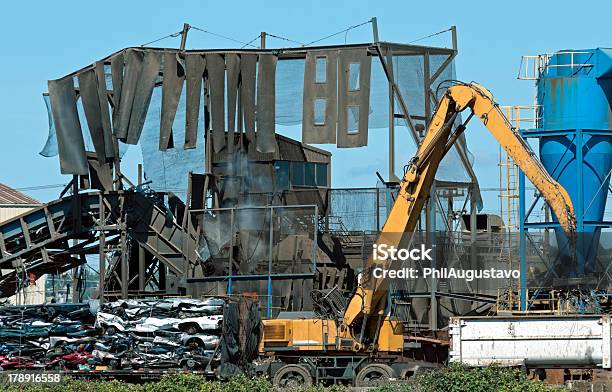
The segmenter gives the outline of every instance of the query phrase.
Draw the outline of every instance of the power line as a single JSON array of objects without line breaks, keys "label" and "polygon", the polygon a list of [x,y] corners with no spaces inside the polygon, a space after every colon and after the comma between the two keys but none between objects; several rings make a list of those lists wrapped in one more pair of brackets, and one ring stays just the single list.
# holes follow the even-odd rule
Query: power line
[{"label": "power line", "polygon": [[276,35],[269,33],[265,32],[266,36],[267,36],[290,42],[293,43],[299,44],[300,45],[305,46],[305,44],[303,42],[297,41],[284,37]]},{"label": "power line", "polygon": [[257,35],[256,37],[251,40],[247,43],[244,44],[241,48],[241,49],[246,47],[247,46],[253,46],[249,44],[251,44],[258,39],[260,39],[261,35]]},{"label": "power line", "polygon": [[139,46],[144,47],[150,45],[150,44],[158,42],[167,38],[175,38],[181,35],[182,31],[178,31],[180,32],[172,33],[170,34],[152,41],[145,43]]},{"label": "power line", "polygon": [[439,35],[452,30],[453,29],[449,28],[444,30],[422,37],[408,43],[409,44],[413,43],[429,38]]},{"label": "power line", "polygon": [[251,43],[246,43],[242,41],[220,34],[209,31],[195,26],[191,26],[192,29],[205,33],[221,38],[237,43],[242,44],[245,46],[250,46],[254,48],[258,48],[256,46],[249,44]]},{"label": "power line", "polygon": [[367,24],[372,23],[372,20],[368,20],[368,21],[352,26],[349,27],[340,31],[329,35],[324,37],[308,43],[302,46],[309,46],[311,45],[344,33],[349,33],[347,32],[351,30],[362,26]]},{"label": "power line", "polygon": [[47,189],[62,188],[66,186],[68,184],[51,184],[47,185],[33,186],[29,187],[13,188],[14,190],[21,191],[25,191],[42,190]]}]

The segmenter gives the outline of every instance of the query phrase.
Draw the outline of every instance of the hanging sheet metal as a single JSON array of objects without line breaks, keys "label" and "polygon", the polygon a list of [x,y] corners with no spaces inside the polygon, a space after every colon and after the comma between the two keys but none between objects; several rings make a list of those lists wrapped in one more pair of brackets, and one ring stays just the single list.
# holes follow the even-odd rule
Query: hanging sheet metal
[{"label": "hanging sheet metal", "polygon": [[48,157],[58,156],[57,136],[52,113],[48,92],[43,94],[43,99],[47,112],[48,123],[49,127],[47,139],[42,149],[39,153],[41,156]]},{"label": "hanging sheet metal", "polygon": [[[304,84],[302,130],[302,143],[336,143],[337,105],[337,51],[322,51],[320,52],[308,52],[306,56],[304,76]],[[324,66],[324,70],[317,69]]]},{"label": "hanging sheet metal", "polygon": [[127,49],[127,64],[125,68],[124,78],[122,84],[119,103],[119,111],[116,122],[114,125],[115,134],[118,139],[126,140],[130,123],[134,100],[138,87],[138,83],[143,66],[144,51],[132,49]]},{"label": "hanging sheet metal", "polygon": [[182,64],[178,62],[177,52],[171,51],[164,51],[164,66],[162,92],[162,101],[160,127],[160,133],[159,150],[164,151],[173,147],[173,132],[172,127],[176,114],[182,90],[185,77],[185,73]]},{"label": "hanging sheet metal", "polygon": [[102,122],[101,106],[99,101],[97,77],[96,73],[93,68],[78,74],[78,78],[79,90],[87,123],[98,161],[102,164],[106,163],[106,157],[104,136],[104,132]]},{"label": "hanging sheet metal", "polygon": [[[112,118],[113,126],[114,128],[118,122],[120,102],[122,88],[123,82],[124,63],[125,61],[124,56],[124,52],[122,51],[111,58],[111,73],[113,92],[113,116]],[[118,133],[115,127],[115,136]]]},{"label": "hanging sheet metal", "polygon": [[141,74],[138,81],[136,93],[134,96],[129,125],[126,143],[134,145],[138,143],[144,124],[148,110],[154,86],[159,73],[162,55],[160,51],[146,51],[144,57]]},{"label": "hanging sheet metal", "polygon": [[73,78],[69,77],[63,79],[48,81],[48,88],[54,123],[56,129],[58,145],[61,174],[84,175],[88,175],[88,167],[83,136],[79,120],[76,103],[76,97]]},{"label": "hanging sheet metal", "polygon": [[101,164],[98,160],[94,159],[88,159],[90,167],[90,172],[89,176],[91,189],[97,189],[102,190],[109,191],[113,190],[113,178],[112,163],[107,163]]},{"label": "hanging sheet metal", "polygon": [[270,54],[259,55],[259,63],[257,93],[257,107],[256,111],[257,125],[257,139],[256,143],[257,149],[260,153],[272,153],[277,149],[275,135],[275,80],[277,56]]},{"label": "hanging sheet metal", "polygon": [[109,105],[109,100],[104,63],[103,61],[97,61],[94,66],[97,82],[97,90],[100,109],[105,151],[106,154],[106,158],[117,158],[118,154],[118,150],[115,145],[115,141],[113,137]]},{"label": "hanging sheet metal", "polygon": [[257,55],[253,54],[243,54],[241,57],[241,86],[240,90],[241,98],[241,107],[246,138],[251,142],[255,142],[255,108],[256,86]]},{"label": "hanging sheet metal", "polygon": [[211,123],[213,143],[213,148],[216,153],[220,152],[225,146],[225,62],[222,55],[218,54],[206,54],[206,64],[209,84],[210,88],[211,118]]},{"label": "hanging sheet metal", "polygon": [[191,149],[196,147],[197,143],[198,124],[200,108],[200,103],[202,91],[202,82],[204,73],[206,66],[206,60],[202,55],[189,53],[185,55],[186,91],[186,115],[185,140],[184,149]]},{"label": "hanging sheet metal", "polygon": [[362,147],[368,144],[368,125],[371,65],[371,59],[368,55],[367,49],[352,49],[350,50],[342,50],[339,54],[338,102],[338,112],[337,147],[344,148]]},{"label": "hanging sheet metal", "polygon": [[234,149],[234,135],[236,131],[236,109],[238,93],[240,70],[240,57],[236,54],[230,54],[225,55],[227,82],[227,130],[228,134],[227,138],[228,142],[227,149],[230,154]]}]

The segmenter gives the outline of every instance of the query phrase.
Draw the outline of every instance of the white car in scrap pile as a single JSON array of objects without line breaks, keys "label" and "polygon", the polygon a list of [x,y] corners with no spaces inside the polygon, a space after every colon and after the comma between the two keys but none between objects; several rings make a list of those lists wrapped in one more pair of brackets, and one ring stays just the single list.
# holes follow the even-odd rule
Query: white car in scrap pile
[{"label": "white car in scrap pile", "polygon": [[180,319],[176,318],[162,318],[150,317],[142,318],[134,322],[127,322],[118,316],[111,314],[102,312],[98,312],[96,322],[96,327],[101,328],[108,334],[112,334],[119,332],[152,333],[161,330],[176,330],[184,332],[190,335],[194,335],[198,333],[212,331],[217,331],[221,330],[223,317],[222,315],[216,315],[196,317],[192,317]]}]

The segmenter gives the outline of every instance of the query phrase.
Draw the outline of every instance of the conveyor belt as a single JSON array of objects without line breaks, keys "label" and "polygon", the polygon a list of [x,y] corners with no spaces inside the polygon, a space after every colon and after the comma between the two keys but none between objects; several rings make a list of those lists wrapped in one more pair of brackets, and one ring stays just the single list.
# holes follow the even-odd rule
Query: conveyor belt
[{"label": "conveyor belt", "polygon": [[145,249],[166,266],[170,272],[180,277],[185,276],[189,262],[195,262],[197,256],[195,250],[195,240],[193,236],[188,236],[176,219],[165,207],[159,194],[130,191],[100,192],[78,194],[58,199],[0,224],[0,298],[11,296],[16,292],[18,276],[27,276],[31,274],[38,277],[46,273],[57,273],[66,271],[86,262],[85,257],[74,257],[75,254],[83,254],[84,249],[98,246],[100,233],[103,231],[108,241],[121,235],[121,230],[125,230],[128,237],[136,241]]}]

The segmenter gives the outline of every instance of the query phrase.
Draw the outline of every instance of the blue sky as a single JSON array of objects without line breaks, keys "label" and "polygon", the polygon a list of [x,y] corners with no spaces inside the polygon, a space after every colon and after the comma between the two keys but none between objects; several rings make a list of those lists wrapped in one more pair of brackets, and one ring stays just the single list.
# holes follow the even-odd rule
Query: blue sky
[{"label": "blue sky", "polygon": [[[243,41],[249,41],[263,31],[304,42],[308,42],[377,16],[381,40],[406,43],[456,24],[458,30],[459,54],[456,60],[458,78],[465,81],[476,81],[490,89],[500,104],[530,104],[533,99],[532,82],[516,80],[521,56],[564,49],[612,46],[612,28],[609,22],[612,6],[610,1],[592,1],[587,4],[565,1],[515,1],[509,2],[475,1],[467,2],[357,1],[181,1],[169,1],[107,1],[98,3],[78,1],[37,2],[33,1],[5,2],[0,17],[0,34],[3,51],[0,63],[0,130],[2,137],[0,144],[0,182],[18,188],[64,183],[70,179],[59,174],[59,164],[56,158],[44,158],[38,155],[47,135],[47,116],[41,96],[48,79],[58,78],[126,46],[136,46],[179,30],[184,22]],[[481,125],[468,127],[468,142],[476,161],[476,169],[482,187],[498,187],[497,166],[497,146]],[[187,46],[201,48],[236,47],[234,42],[192,30]],[[367,25],[348,33],[348,42],[371,41],[371,28]],[[27,191],[32,196],[46,201],[52,199],[61,189]],[[418,43],[447,46],[451,43],[447,34]],[[485,199],[487,210],[497,210],[497,194],[489,192]],[[178,46],[178,39],[167,39],[158,45]],[[339,36],[321,44],[344,43],[344,36]],[[287,46],[286,42],[270,39],[269,46]]]}]

